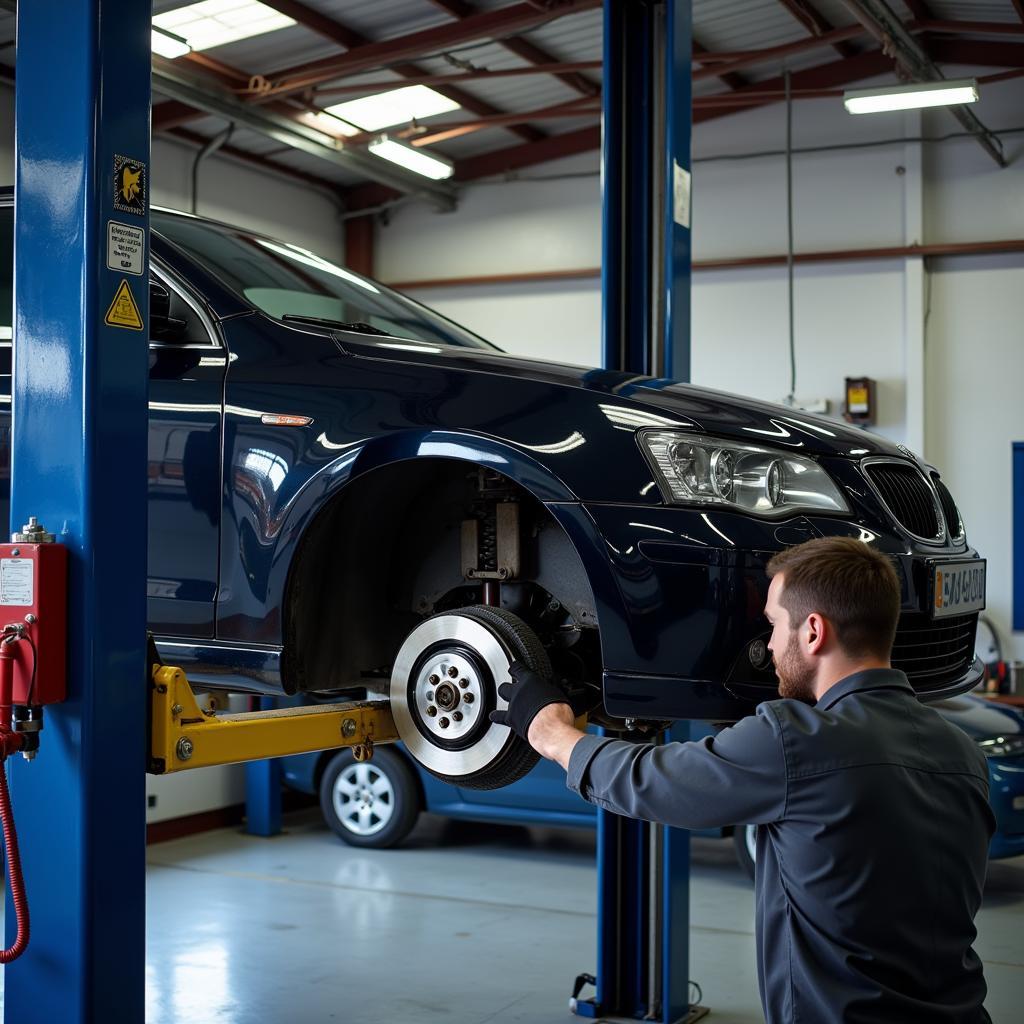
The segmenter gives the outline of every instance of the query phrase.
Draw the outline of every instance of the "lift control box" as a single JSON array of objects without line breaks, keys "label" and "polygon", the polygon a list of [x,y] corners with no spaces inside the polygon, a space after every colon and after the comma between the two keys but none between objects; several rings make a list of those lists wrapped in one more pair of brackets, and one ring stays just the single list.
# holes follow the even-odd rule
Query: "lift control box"
[{"label": "lift control box", "polygon": [[41,541],[0,543],[0,630],[9,635],[16,630],[21,639],[10,645],[14,656],[13,704],[35,706],[56,703],[66,699],[67,582],[68,552],[66,546],[52,542],[52,535],[41,533]]}]

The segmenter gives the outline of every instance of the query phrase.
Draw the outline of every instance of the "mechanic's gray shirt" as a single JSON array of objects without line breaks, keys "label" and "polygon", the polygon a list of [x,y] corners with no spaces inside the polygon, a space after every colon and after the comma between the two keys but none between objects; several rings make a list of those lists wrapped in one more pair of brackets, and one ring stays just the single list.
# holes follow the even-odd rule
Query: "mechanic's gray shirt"
[{"label": "mechanic's gray shirt", "polygon": [[589,735],[576,744],[569,763],[567,785],[592,802],[621,815],[692,829],[758,823],[756,882],[757,950],[761,998],[769,1024],[826,1024],[833,1021],[897,1024],[988,1021],[982,1006],[986,991],[981,962],[972,948],[994,821],[988,802],[988,773],[984,756],[968,736],[917,700],[903,672],[872,668],[835,683],[814,707],[787,698],[760,704],[755,715],[700,742],[641,745]]}]

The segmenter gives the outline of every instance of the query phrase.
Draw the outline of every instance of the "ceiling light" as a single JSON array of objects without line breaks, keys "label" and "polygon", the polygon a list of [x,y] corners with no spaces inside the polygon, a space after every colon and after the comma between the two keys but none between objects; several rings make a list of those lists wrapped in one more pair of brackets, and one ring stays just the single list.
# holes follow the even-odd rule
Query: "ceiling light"
[{"label": "ceiling light", "polygon": [[295,21],[257,0],[202,0],[200,2],[156,15],[152,19],[155,27],[167,30],[184,39],[192,50],[200,51],[294,25]]},{"label": "ceiling light", "polygon": [[849,113],[857,114],[972,103],[979,99],[976,79],[963,79],[926,83],[915,83],[899,87],[888,87],[858,90],[849,90],[844,93],[844,105]]},{"label": "ceiling light", "polygon": [[385,135],[370,142],[369,149],[371,153],[416,173],[435,180],[446,179],[452,175],[454,169],[451,162],[394,141]]},{"label": "ceiling light", "polygon": [[163,29],[154,26],[152,30],[152,38],[151,47],[152,51],[168,59],[173,59],[190,53],[192,48],[186,40],[180,36]]},{"label": "ceiling light", "polygon": [[414,85],[326,107],[327,112],[370,132],[460,109],[458,103],[423,85]]}]

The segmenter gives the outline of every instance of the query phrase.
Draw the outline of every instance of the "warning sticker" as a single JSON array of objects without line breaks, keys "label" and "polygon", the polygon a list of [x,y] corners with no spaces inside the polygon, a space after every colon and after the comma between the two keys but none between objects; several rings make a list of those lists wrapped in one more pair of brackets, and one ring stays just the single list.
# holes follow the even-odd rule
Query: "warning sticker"
[{"label": "warning sticker", "polygon": [[114,155],[113,205],[116,210],[144,216],[146,209],[146,164],[120,155]]},{"label": "warning sticker", "polygon": [[22,559],[6,558],[0,560],[0,606],[31,606],[34,602],[34,582],[33,563],[31,559]]},{"label": "warning sticker", "polygon": [[145,232],[143,228],[124,224],[112,220],[108,222],[107,241],[107,268],[134,275],[141,275],[143,271],[145,240]]},{"label": "warning sticker", "polygon": [[126,279],[122,279],[114,298],[105,316],[105,323],[110,326],[122,327],[134,330],[142,330],[144,326],[139,309]]}]

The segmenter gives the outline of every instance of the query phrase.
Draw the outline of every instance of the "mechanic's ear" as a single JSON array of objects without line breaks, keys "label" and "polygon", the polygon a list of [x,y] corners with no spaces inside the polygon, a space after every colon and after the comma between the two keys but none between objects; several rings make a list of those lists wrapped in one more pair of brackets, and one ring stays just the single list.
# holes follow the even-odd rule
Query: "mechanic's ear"
[{"label": "mechanic's ear", "polygon": [[806,620],[807,638],[806,649],[809,654],[817,654],[821,652],[826,640],[828,627],[824,617],[817,613],[812,612]]}]

